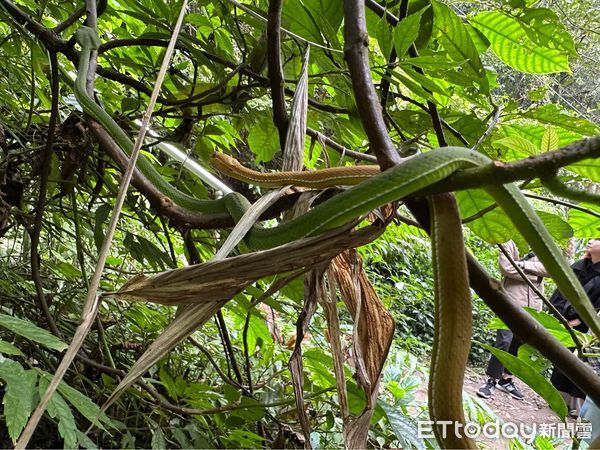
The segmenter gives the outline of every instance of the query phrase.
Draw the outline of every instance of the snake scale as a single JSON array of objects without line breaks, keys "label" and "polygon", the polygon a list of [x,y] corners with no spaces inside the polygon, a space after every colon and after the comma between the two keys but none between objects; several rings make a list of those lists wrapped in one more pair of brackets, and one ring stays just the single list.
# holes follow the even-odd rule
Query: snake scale
[{"label": "snake scale", "polygon": [[[492,163],[488,157],[465,148],[448,147],[420,154],[382,173],[376,168],[365,166],[320,172],[283,173],[267,175],[234,167],[232,173],[242,173],[241,179],[257,184],[272,187],[276,185],[303,184],[300,178],[309,177],[307,185],[320,188],[338,184],[356,185],[315,207],[302,216],[269,229],[254,227],[244,239],[250,249],[266,249],[305,237],[312,236],[343,225],[361,215],[390,202],[403,198],[445,178],[459,170]],[[430,406],[436,420],[463,420],[461,393],[462,378],[453,380],[450,387],[445,377],[448,372],[459,374],[463,372],[470,343],[470,324],[463,321],[461,317],[466,311],[454,301],[465,295],[438,286],[438,296],[444,305],[438,310],[440,327],[436,325],[431,384],[432,402]],[[508,216],[542,262],[557,285],[596,335],[600,337],[600,326],[594,310],[581,286],[545,227],[527,200],[514,184],[483,186]],[[86,81],[90,55],[100,44],[95,30],[82,26],[77,33],[77,39],[82,48],[74,90],[83,111],[101,124],[125,153],[131,154],[133,144],[129,137],[86,91]],[[167,197],[183,208],[204,213],[228,212],[237,222],[249,206],[248,201],[238,193],[229,194],[219,200],[199,200],[182,192],[167,182],[146,158],[141,155],[137,167],[149,181]],[[473,443],[469,440],[454,443],[448,442],[436,435],[442,446],[472,447]],[[456,214],[441,207],[434,202],[431,206],[434,217]],[[444,266],[444,256],[434,254],[435,271],[453,269]],[[433,226],[434,244],[452,231],[441,231]],[[464,290],[468,288],[463,280],[462,285],[452,289]],[[223,162],[226,158],[215,157],[215,161]],[[455,230],[460,230],[460,223],[454,223]]]}]

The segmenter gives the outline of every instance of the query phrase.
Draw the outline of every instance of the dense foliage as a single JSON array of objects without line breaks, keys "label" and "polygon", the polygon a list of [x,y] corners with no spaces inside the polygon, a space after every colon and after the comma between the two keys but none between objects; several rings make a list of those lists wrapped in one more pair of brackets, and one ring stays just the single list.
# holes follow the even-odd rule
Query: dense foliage
[{"label": "dense foliage", "polygon": [[[80,1],[0,0],[0,387],[0,444],[9,448],[19,437],[76,329],[123,171],[110,149],[98,144],[72,92],[79,50],[73,36],[86,18]],[[367,2],[370,65],[392,139],[402,155],[439,147],[431,112],[437,109],[449,145],[472,147],[501,162],[533,157],[598,133],[598,38],[593,1],[545,1],[521,0],[455,3],[424,0]],[[105,414],[98,409],[133,363],[175,317],[175,307],[105,298],[91,333],[43,417],[30,445],[40,447],[202,448],[219,447],[294,447],[302,445],[288,365],[304,294],[301,277],[264,299],[265,309],[253,304],[277,278],[258,280],[228,303],[219,315],[170,352]],[[212,151],[228,152],[253,167],[279,168],[281,140],[267,66],[266,1],[205,0],[192,2],[153,115],[152,127],[158,134],[143,148],[161,174],[182,190],[198,198],[214,198],[215,192],[159,150],[162,141],[169,141],[206,166]],[[432,445],[415,438],[415,417],[425,417],[426,406],[414,396],[424,376],[432,335],[433,305],[429,241],[424,231],[401,222],[389,226],[383,237],[360,250],[380,298],[395,318],[397,331],[383,376],[382,393],[371,423],[370,446]],[[291,0],[283,3],[282,59],[288,107],[300,73],[303,51],[310,44],[308,130],[304,166],[313,169],[352,161],[342,148],[370,154],[369,144],[360,121],[344,56],[342,0]],[[95,86],[98,101],[130,135],[134,135],[154,84],[181,3],[152,0],[99,1],[98,29],[101,40]],[[101,291],[114,291],[139,272],[149,274],[212,259],[227,232],[226,222],[188,223],[160,208],[141,180],[129,192],[101,282]],[[315,448],[344,445],[325,319],[317,313],[303,344],[304,387]],[[526,244],[506,216],[482,189],[457,192],[469,247],[486,268],[497,276],[495,244],[514,239],[525,250]],[[559,201],[534,178],[522,185],[554,238],[575,257],[581,252],[581,239],[598,235],[600,205]],[[598,193],[600,162],[589,158],[559,170],[560,179],[572,187]],[[346,368],[351,413],[360,413],[366,400],[352,374],[352,349],[348,338]],[[488,341],[489,309],[475,300],[476,341]],[[258,190],[227,179],[231,187],[256,200]],[[483,421],[490,417],[483,407],[470,403],[471,417]],[[351,337],[351,316],[340,307],[343,332]],[[473,346],[472,361],[477,365],[485,358],[482,347]]]}]

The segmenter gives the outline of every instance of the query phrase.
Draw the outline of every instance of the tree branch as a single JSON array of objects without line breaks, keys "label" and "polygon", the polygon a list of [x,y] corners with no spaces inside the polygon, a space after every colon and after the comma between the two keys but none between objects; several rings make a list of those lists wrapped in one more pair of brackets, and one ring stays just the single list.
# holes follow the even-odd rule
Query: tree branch
[{"label": "tree branch", "polygon": [[357,108],[366,134],[380,165],[383,171],[399,163],[402,159],[398,154],[389,136],[381,111],[381,107],[373,85],[368,59],[369,37],[366,27],[364,4],[362,0],[344,0],[344,55],[349,67]]},{"label": "tree branch", "polygon": [[284,149],[287,133],[288,119],[286,111],[285,96],[285,85],[281,61],[281,36],[280,32],[281,24],[282,0],[269,0],[267,31],[267,52],[268,74],[270,81],[273,110],[273,121],[278,130],[279,134],[280,148]]}]

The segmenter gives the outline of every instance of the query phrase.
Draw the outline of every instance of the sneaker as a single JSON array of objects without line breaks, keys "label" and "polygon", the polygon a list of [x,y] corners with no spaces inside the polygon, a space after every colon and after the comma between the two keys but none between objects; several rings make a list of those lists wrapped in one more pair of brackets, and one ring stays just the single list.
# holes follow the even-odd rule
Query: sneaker
[{"label": "sneaker", "polygon": [[477,395],[482,398],[486,399],[490,398],[495,389],[496,384],[496,380],[492,378],[489,378],[484,386],[483,386],[477,391]]},{"label": "sneaker", "polygon": [[498,381],[498,389],[509,394],[514,398],[518,400],[523,400],[524,396],[520,391],[515,385],[511,377],[510,378],[502,379]]}]

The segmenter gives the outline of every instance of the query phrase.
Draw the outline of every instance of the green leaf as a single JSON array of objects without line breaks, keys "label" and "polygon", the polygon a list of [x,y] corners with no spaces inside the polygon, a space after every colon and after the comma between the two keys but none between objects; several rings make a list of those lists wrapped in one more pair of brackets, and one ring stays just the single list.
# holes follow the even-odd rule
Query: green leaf
[{"label": "green leaf", "polygon": [[401,68],[407,75],[425,89],[427,89],[430,91],[441,95],[448,96],[448,92],[441,86],[436,83],[436,82],[426,75],[421,74],[412,68],[411,68],[405,66]]},{"label": "green leaf", "polygon": [[424,450],[426,447],[423,439],[419,436],[418,429],[409,417],[401,413],[400,409],[389,404],[382,400],[378,400],[377,403],[383,410],[387,419],[396,438],[402,444],[402,448],[414,448],[418,450]]},{"label": "green leaf", "polygon": [[596,183],[600,183],[600,159],[586,159],[570,165],[565,167],[566,169],[588,178],[592,181]]},{"label": "green leaf", "polygon": [[518,354],[519,359],[524,361],[540,374],[552,367],[552,363],[541,354],[538,350],[528,344],[524,344],[519,347]]},{"label": "green leaf", "polygon": [[539,107],[530,109],[522,114],[523,117],[534,119],[544,124],[551,125],[586,136],[592,136],[598,134],[599,128],[596,124],[584,119],[572,116],[564,112],[562,108],[558,105],[552,104],[548,104]]},{"label": "green leaf", "polygon": [[466,62],[466,60],[459,63],[450,60],[446,58],[446,53],[439,52],[431,55],[424,55],[412,58],[410,58],[400,62],[399,65],[402,67],[408,66],[409,67],[417,66],[425,70],[454,69],[459,64]]},{"label": "green leaf", "polygon": [[306,369],[306,374],[313,383],[318,386],[324,388],[335,385],[335,379],[331,370],[332,364],[331,366],[332,361],[331,357],[321,352],[313,350],[309,350],[303,353],[304,365]]},{"label": "green leaf", "polygon": [[438,38],[440,43],[448,53],[451,59],[457,62],[467,61],[467,63],[461,66],[459,70],[463,71],[465,76],[470,79],[481,87],[483,91],[488,91],[488,86],[484,69],[475,46],[465,25],[462,21],[450,7],[438,1],[433,0],[432,4],[434,13],[434,27],[438,32]]},{"label": "green leaf", "polygon": [[546,128],[546,130],[542,138],[541,149],[542,152],[547,152],[558,148],[559,144],[559,139],[555,129],[551,126]]},{"label": "green leaf", "polygon": [[107,223],[108,217],[112,209],[112,206],[108,204],[103,204],[97,208],[95,212],[94,233],[94,241],[97,250],[100,250],[104,239],[104,235],[103,226]]},{"label": "green leaf", "polygon": [[[100,407],[93,402],[90,398],[63,382],[61,382],[58,387],[58,391],[62,396],[65,399],[87,419],[97,427],[106,430],[105,425],[116,428],[109,417],[105,413],[101,412]],[[41,372],[41,376],[45,377],[49,381],[51,377],[47,372]]]},{"label": "green leaf", "polygon": [[391,53],[392,45],[392,34],[391,27],[387,20],[385,14],[377,23],[376,31],[376,35],[377,39],[381,52],[386,60],[390,60],[389,59]]},{"label": "green leaf", "polygon": [[542,221],[553,238],[559,241],[565,240],[571,238],[573,235],[573,228],[565,221],[559,216],[555,214],[550,213],[543,211],[537,210],[536,212]]},{"label": "green leaf", "polygon": [[240,404],[249,407],[246,409],[237,409],[231,414],[234,416],[243,418],[245,420],[253,422],[260,420],[265,416],[266,410],[259,401],[250,397],[242,396],[240,400]]},{"label": "green leaf", "polygon": [[84,448],[88,450],[97,450],[98,446],[86,435],[82,432],[78,430],[76,432],[79,446]]},{"label": "green leaf", "polygon": [[[58,429],[59,435],[64,439],[64,448],[76,448],[78,440],[77,433],[77,428],[74,417],[71,410],[65,401],[59,393],[55,393],[48,404],[47,411],[50,417],[58,419]],[[43,396],[50,382],[44,377],[40,377],[38,388],[40,397]]]},{"label": "green leaf", "polygon": [[247,140],[251,150],[256,156],[256,162],[258,163],[271,161],[279,149],[279,139],[278,132],[271,120],[270,116],[266,116],[261,122],[252,127],[249,133]]},{"label": "green leaf", "polygon": [[542,375],[533,368],[518,358],[508,353],[489,345],[483,344],[484,347],[500,360],[503,366],[510,370],[516,376],[524,382],[543,398],[557,415],[564,420],[568,411],[564,400],[556,388]]},{"label": "green leaf", "polygon": [[573,38],[563,25],[555,12],[548,8],[533,8],[531,9],[526,9],[523,14],[515,17],[519,22],[531,40],[542,47],[555,48],[561,51],[568,53],[572,56],[578,56]]},{"label": "green leaf", "polygon": [[321,35],[320,28],[311,14],[301,1],[287,1],[283,3],[282,18],[282,22],[284,27],[297,34],[311,41],[321,44],[323,44],[323,40]]},{"label": "green leaf", "polygon": [[569,219],[568,221],[574,231],[574,236],[582,238],[596,238],[600,233],[600,206],[581,203],[580,206],[591,212],[592,214],[572,208],[569,212]]},{"label": "green leaf", "polygon": [[425,9],[423,9],[402,19],[395,27],[393,33],[393,42],[398,59],[402,59],[412,43],[416,40],[419,34],[421,16]]},{"label": "green leaf", "polygon": [[551,334],[560,342],[567,347],[571,347],[575,346],[572,338],[569,333],[556,317],[548,313],[542,311],[538,311],[532,308],[526,308],[524,309]]},{"label": "green leaf", "polygon": [[162,450],[167,448],[167,444],[165,439],[164,434],[161,428],[155,428],[152,433],[152,435],[151,446],[152,450]]},{"label": "green leaf", "polygon": [[480,13],[470,18],[471,24],[482,32],[490,42],[492,50],[503,62],[517,70],[528,73],[543,73],[570,72],[567,55],[559,50],[540,46],[531,41],[519,22],[500,11],[490,11]]},{"label": "green leaf", "polygon": [[303,0],[304,5],[318,25],[321,31],[328,39],[332,44],[343,19],[343,5],[342,0]]},{"label": "green leaf", "polygon": [[499,146],[507,150],[506,155],[506,159],[510,161],[520,159],[539,154],[541,150],[534,144],[531,141],[520,136],[510,136],[504,138],[498,139],[493,142],[494,147]]},{"label": "green leaf", "polygon": [[[396,85],[400,84],[407,88],[415,94],[422,98],[433,101],[433,96],[422,87],[419,83],[414,81],[410,78],[402,74],[397,70],[391,71],[392,77],[391,82]],[[396,82],[394,79],[398,79],[400,83]]]},{"label": "green leaf", "polygon": [[0,339],[0,353],[8,355],[22,356],[23,354],[19,348],[10,343]]},{"label": "green leaf", "polygon": [[37,375],[34,370],[24,370],[22,366],[15,361],[4,359],[0,364],[0,379],[4,380],[5,388],[5,392],[2,401],[4,408],[3,414],[5,423],[10,437],[14,443],[22,432],[29,418],[34,406],[35,402]]},{"label": "green leaf", "polygon": [[50,349],[61,351],[65,350],[68,346],[55,336],[48,331],[37,326],[31,322],[3,314],[0,314],[0,325],[16,334],[38,343]]},{"label": "green leaf", "polygon": [[[480,217],[467,223],[467,226],[478,236],[487,242],[493,244],[503,243],[513,238],[516,231],[512,223],[500,208],[497,207],[487,212]],[[457,195],[461,216],[464,220],[471,217],[480,213],[495,203],[493,199],[482,189],[470,189],[470,190],[458,192]]]}]

